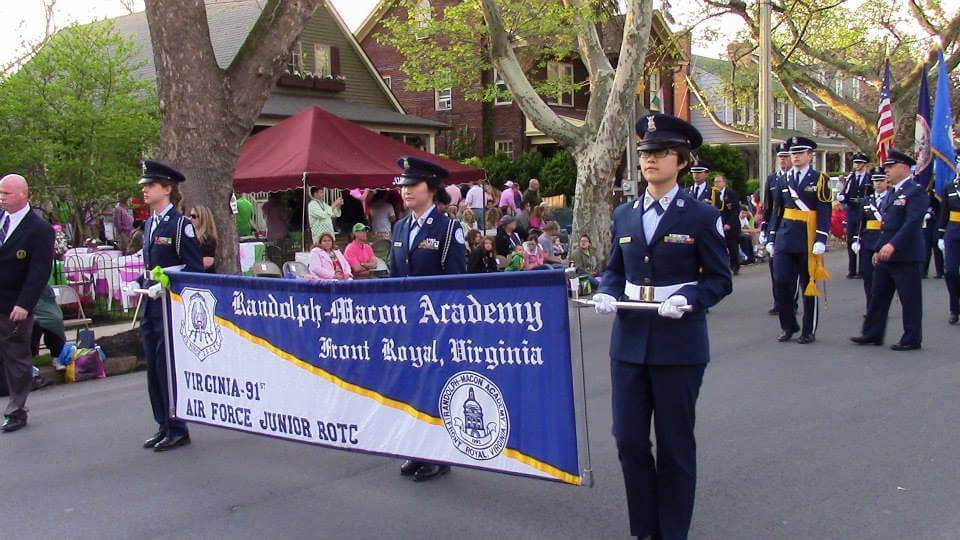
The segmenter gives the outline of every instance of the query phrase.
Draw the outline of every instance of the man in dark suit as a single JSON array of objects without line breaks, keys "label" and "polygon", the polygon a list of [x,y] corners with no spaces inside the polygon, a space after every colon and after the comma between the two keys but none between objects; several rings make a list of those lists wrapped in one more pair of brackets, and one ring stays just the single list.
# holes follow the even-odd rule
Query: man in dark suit
[{"label": "man in dark suit", "polygon": [[[428,276],[466,273],[466,250],[464,234],[458,222],[437,209],[436,202],[446,193],[440,186],[441,182],[449,173],[445,168],[420,158],[403,156],[397,160],[403,172],[395,178],[394,184],[400,187],[405,206],[410,212],[409,216],[398,222],[393,228],[391,253],[389,267],[391,277]],[[403,461],[400,471],[402,476],[409,476],[416,482],[428,481],[450,472],[450,465],[412,460]]]},{"label": "man in dark suit", "polygon": [[921,265],[924,261],[924,243],[922,224],[928,205],[928,197],[925,189],[914,182],[910,168],[916,164],[915,159],[891,149],[884,164],[888,179],[892,187],[892,193],[886,197],[881,207],[882,220],[878,251],[872,256],[875,266],[870,300],[861,335],[850,339],[857,344],[882,345],[885,334],[888,314],[894,293],[898,293],[902,305],[904,333],[898,342],[891,346],[892,351],[920,350],[922,341],[922,310]]},{"label": "man in dark suit", "polygon": [[[639,199],[621,205],[614,211],[611,254],[598,292],[594,297],[598,313],[616,313],[610,344],[612,391],[613,429],[626,488],[631,536],[686,540],[693,511],[696,481],[695,407],[709,355],[706,311],[733,290],[719,212],[678,187],[677,179],[692,162],[691,152],[702,144],[702,135],[688,122],[669,115],[651,114],[638,122],[640,165],[647,184]],[[636,301],[651,297],[660,304],[657,311],[617,311],[616,300]],[[656,460],[651,451],[651,416],[656,434]]]},{"label": "man in dark suit", "polygon": [[0,359],[9,390],[9,400],[4,412],[5,418],[0,431],[11,432],[24,427],[27,422],[26,400],[32,386],[32,370],[31,335],[34,323],[33,313],[39,298],[46,288],[53,260],[54,232],[50,224],[30,210],[28,184],[21,175],[12,174],[0,179]]},{"label": "man in dark suit", "polygon": [[860,226],[862,208],[861,204],[862,198],[869,194],[872,188],[870,171],[867,165],[869,160],[865,154],[858,152],[852,158],[854,169],[845,179],[837,199],[844,207],[846,211],[846,239],[848,259],[848,272],[846,277],[850,279],[861,276],[861,272],[858,266],[858,256],[851,248]]},{"label": "man in dark suit", "polygon": [[711,200],[712,205],[719,210],[722,218],[725,241],[729,257],[730,267],[734,275],[738,275],[740,266],[739,247],[739,242],[741,231],[741,226],[739,217],[740,211],[739,196],[735,191],[727,186],[725,176],[717,175],[714,179],[713,193]]}]

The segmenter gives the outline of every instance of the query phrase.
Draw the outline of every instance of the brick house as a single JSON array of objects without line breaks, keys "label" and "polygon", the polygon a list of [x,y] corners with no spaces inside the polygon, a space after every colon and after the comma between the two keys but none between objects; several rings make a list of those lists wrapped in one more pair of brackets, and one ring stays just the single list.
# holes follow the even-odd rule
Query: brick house
[{"label": "brick house", "polygon": [[[384,28],[383,21],[388,18],[406,16],[405,10],[394,0],[381,0],[356,32],[356,37],[382,77],[402,105],[410,114],[448,124],[451,129],[438,135],[437,153],[448,152],[455,137],[461,137],[466,129],[474,141],[473,155],[482,156],[499,150],[514,156],[532,149],[551,154],[558,146],[555,141],[538,130],[512,101],[499,101],[487,103],[465,99],[463,89],[447,88],[423,92],[409,91],[404,84],[404,74],[399,70],[403,60],[399,51],[378,41],[377,36]],[[644,107],[668,111],[684,118],[689,118],[689,100],[673,97],[686,95],[686,59],[689,55],[689,43],[678,43],[661,14],[655,11],[651,34],[651,52],[647,60],[649,64],[658,65],[654,50],[669,50],[673,62],[659,62],[661,67],[653,71],[639,88]],[[589,87],[585,84],[579,91],[546,98],[552,109],[575,125],[583,125],[589,98]],[[575,55],[560,62],[549,62],[546,68],[534,71],[533,78],[559,78],[582,82],[588,79],[587,69]],[[615,66],[622,35],[622,22],[615,19],[605,24],[601,31],[604,48]],[[477,88],[494,83],[507,88],[494,69],[476,74]],[[424,8],[430,5],[432,16],[440,16],[446,7],[456,4],[460,0],[422,0]]]}]

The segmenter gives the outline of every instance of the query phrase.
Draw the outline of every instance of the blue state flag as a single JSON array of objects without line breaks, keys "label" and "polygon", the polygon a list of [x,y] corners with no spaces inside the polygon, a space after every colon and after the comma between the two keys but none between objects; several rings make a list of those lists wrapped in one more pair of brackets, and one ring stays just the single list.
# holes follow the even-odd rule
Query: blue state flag
[{"label": "blue state flag", "polygon": [[929,92],[928,87],[927,68],[924,64],[921,78],[921,82],[916,120],[914,150],[917,162],[914,173],[916,182],[927,189],[931,187],[933,176],[930,141],[931,135],[931,121]]},{"label": "blue state flag", "polygon": [[956,178],[958,174],[953,144],[953,134],[948,75],[943,55],[942,49],[939,53],[938,78],[934,106],[933,123],[931,133],[931,151],[934,161],[934,166],[936,193],[942,194],[945,186]]}]

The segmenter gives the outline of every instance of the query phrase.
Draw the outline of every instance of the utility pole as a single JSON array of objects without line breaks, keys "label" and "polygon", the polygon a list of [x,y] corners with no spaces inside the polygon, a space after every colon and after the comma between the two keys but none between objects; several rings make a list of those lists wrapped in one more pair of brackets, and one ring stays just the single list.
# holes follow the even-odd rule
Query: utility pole
[{"label": "utility pole", "polygon": [[771,9],[770,0],[761,0],[760,7],[760,31],[759,100],[758,122],[759,132],[759,144],[758,149],[759,159],[760,199],[763,204],[767,195],[767,191],[763,183],[772,170],[771,147],[771,97],[770,88],[771,80],[770,76],[771,70]]}]

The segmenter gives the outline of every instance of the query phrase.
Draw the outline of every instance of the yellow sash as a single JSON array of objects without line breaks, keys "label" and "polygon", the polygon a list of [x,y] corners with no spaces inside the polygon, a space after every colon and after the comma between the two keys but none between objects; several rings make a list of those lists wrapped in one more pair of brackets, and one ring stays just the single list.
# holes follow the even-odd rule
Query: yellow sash
[{"label": "yellow sash", "polygon": [[868,220],[866,223],[866,229],[872,231],[877,231],[881,230],[881,222],[876,220]]},{"label": "yellow sash", "polygon": [[949,221],[952,222],[960,222],[960,211],[950,211],[949,216]]},{"label": "yellow sash", "polygon": [[830,279],[830,275],[825,267],[822,255],[814,255],[811,253],[816,237],[817,216],[815,210],[803,211],[798,209],[786,208],[784,214],[784,218],[789,220],[803,222],[806,224],[808,244],[808,271],[810,278],[808,285],[804,291],[804,296],[820,296],[821,293],[817,285],[817,281],[825,281]]}]

